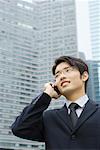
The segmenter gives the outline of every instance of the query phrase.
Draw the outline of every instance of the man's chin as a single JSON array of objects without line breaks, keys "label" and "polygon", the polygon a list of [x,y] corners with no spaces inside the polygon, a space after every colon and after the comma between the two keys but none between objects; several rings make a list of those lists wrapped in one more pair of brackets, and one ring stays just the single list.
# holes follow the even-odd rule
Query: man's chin
[{"label": "man's chin", "polygon": [[65,87],[61,89],[61,94],[65,96],[65,95],[70,93],[71,91],[71,89],[67,87]]}]

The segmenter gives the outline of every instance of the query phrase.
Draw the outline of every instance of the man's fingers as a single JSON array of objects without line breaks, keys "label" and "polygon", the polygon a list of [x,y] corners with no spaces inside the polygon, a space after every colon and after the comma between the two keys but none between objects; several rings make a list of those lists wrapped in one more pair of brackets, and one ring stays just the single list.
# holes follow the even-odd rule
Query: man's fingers
[{"label": "man's fingers", "polygon": [[52,86],[52,83],[50,82],[46,83],[45,83],[44,87],[44,91],[48,86]]}]

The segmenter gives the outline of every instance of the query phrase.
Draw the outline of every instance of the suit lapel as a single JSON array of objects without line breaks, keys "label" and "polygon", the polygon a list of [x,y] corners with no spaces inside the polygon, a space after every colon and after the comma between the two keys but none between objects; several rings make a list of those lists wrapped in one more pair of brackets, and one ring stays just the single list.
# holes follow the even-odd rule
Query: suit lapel
[{"label": "suit lapel", "polygon": [[86,106],[85,106],[83,111],[81,115],[78,120],[77,124],[76,124],[75,128],[73,128],[70,118],[68,114],[68,110],[65,104],[63,108],[62,108],[58,111],[57,112],[57,117],[58,115],[67,126],[69,130],[68,130],[70,134],[71,134],[77,130],[88,118],[89,120],[89,118],[97,109],[97,104],[94,102],[90,100],[86,103]]},{"label": "suit lapel", "polygon": [[83,111],[81,115],[78,120],[77,124],[76,124],[75,128],[73,128],[70,118],[68,114],[68,110],[65,104],[64,107],[58,111],[57,110],[57,114],[67,126],[69,128],[69,132],[72,133],[72,130],[74,133],[76,129],[77,130],[87,119],[89,119],[90,116],[94,114],[93,113],[97,110],[97,104],[94,102],[90,100],[86,103],[86,106],[85,106]]},{"label": "suit lapel", "polygon": [[83,111],[80,117],[79,118],[74,131],[80,127],[87,119],[89,119],[90,116],[94,114],[93,113],[97,110],[97,104],[94,104],[96,103],[90,100],[86,103],[86,106],[85,106]]},{"label": "suit lapel", "polygon": [[59,110],[61,111],[57,111],[57,114],[67,126],[69,129],[69,131],[70,133],[73,129],[72,124],[70,118],[68,114],[68,110],[65,104],[64,107]]}]

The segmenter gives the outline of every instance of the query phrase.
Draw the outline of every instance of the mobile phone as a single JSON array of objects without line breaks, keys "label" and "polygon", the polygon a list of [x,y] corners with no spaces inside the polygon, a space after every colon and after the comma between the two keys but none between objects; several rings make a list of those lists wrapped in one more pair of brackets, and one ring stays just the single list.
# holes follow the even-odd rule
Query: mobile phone
[{"label": "mobile phone", "polygon": [[54,86],[54,90],[56,91],[59,96],[60,92],[61,91],[59,91],[57,86]]}]

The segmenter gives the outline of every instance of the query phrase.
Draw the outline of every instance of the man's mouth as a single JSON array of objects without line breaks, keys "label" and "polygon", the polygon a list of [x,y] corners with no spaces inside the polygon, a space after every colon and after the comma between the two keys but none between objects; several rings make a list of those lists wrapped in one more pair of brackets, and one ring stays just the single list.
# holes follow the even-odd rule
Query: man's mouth
[{"label": "man's mouth", "polygon": [[61,81],[61,86],[65,85],[71,82],[69,81],[63,81],[62,83]]}]

